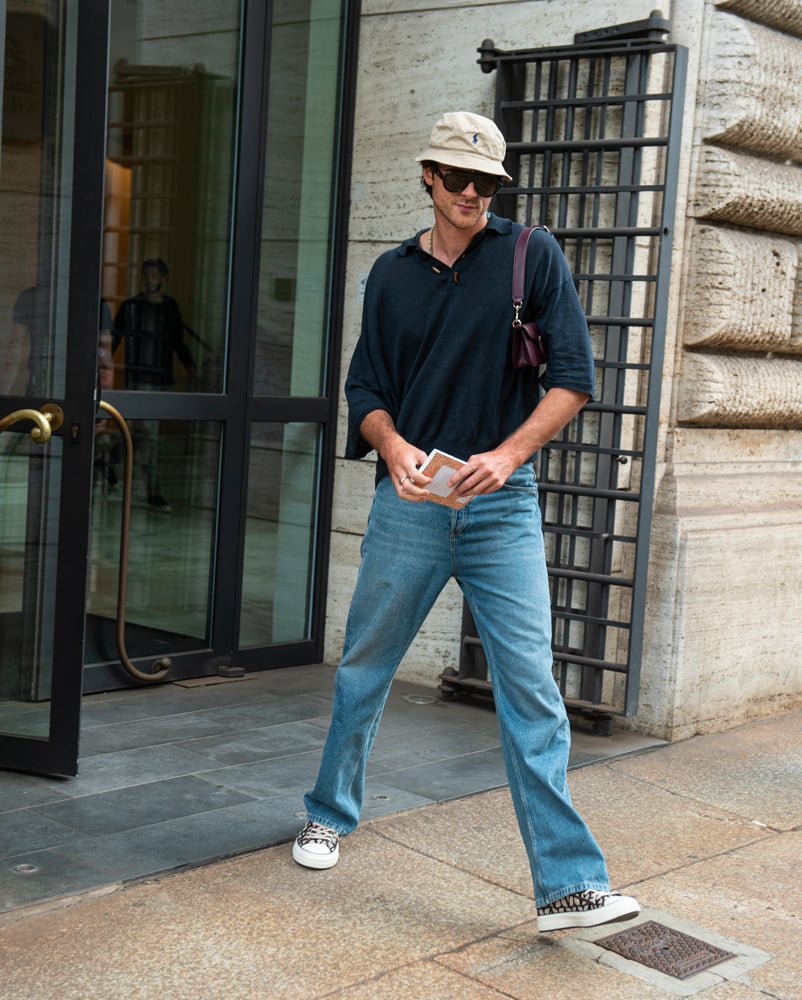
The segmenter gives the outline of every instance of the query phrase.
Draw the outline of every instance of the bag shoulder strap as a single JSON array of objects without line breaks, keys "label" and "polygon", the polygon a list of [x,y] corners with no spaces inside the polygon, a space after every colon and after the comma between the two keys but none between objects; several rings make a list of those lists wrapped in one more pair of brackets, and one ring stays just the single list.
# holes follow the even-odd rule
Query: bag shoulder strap
[{"label": "bag shoulder strap", "polygon": [[541,230],[550,233],[550,229],[545,224],[529,227],[524,227],[518,237],[516,243],[514,255],[512,287],[512,296],[513,304],[517,305],[519,309],[523,302],[526,270],[526,250],[531,233],[537,230]]}]

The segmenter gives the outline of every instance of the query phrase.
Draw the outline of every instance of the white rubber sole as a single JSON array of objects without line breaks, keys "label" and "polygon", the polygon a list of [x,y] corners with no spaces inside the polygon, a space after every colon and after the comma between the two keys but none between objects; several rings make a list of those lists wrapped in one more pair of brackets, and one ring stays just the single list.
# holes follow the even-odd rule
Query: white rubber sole
[{"label": "white rubber sole", "polygon": [[296,840],[293,845],[292,854],[294,861],[300,865],[312,869],[323,870],[331,868],[335,866],[339,859],[339,844],[334,852],[316,853],[308,851],[300,847]]},{"label": "white rubber sole", "polygon": [[614,897],[609,903],[604,906],[591,910],[550,914],[537,917],[538,931],[549,931],[572,928],[585,928],[603,925],[608,923],[632,919],[640,913],[640,906],[634,898],[626,896]]}]

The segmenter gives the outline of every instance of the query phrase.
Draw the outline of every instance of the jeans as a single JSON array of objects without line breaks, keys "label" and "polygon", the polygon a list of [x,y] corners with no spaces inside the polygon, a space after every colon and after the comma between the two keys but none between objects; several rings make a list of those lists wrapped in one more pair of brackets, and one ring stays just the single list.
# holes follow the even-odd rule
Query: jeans
[{"label": "jeans", "polygon": [[131,429],[135,460],[135,465],[141,468],[145,486],[147,498],[161,493],[158,466],[158,455],[160,424],[160,420],[140,419],[131,422]]},{"label": "jeans", "polygon": [[530,464],[517,470],[499,492],[473,498],[463,509],[455,510],[432,502],[412,503],[399,499],[389,477],[379,482],[362,545],[362,560],[347,623],[342,659],[335,676],[333,713],[316,785],[304,798],[309,818],[346,835],[357,826],[363,800],[365,767],[395,671],[448,578],[455,576],[473,615],[488,663],[509,787],[532,872],[536,905],[542,906],[577,890],[610,888],[602,851],[571,802],[566,777],[571,734],[564,705],[552,672],[550,600],[536,484]]}]

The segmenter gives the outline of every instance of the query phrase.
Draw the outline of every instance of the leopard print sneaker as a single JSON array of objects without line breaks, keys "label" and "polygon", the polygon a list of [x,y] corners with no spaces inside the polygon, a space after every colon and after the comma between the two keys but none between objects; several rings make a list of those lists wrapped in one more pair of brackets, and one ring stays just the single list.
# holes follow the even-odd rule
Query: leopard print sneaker
[{"label": "leopard print sneaker", "polygon": [[633,918],[640,912],[640,906],[634,898],[615,892],[607,892],[589,889],[570,894],[542,907],[537,908],[537,923],[539,931],[550,931],[559,929],[581,927],[590,927]]}]

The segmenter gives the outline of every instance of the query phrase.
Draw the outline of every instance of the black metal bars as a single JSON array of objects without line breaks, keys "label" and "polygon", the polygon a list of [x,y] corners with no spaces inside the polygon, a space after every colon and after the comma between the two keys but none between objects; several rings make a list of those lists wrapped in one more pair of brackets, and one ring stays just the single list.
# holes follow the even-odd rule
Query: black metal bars
[{"label": "black metal bars", "polygon": [[[606,29],[584,36],[574,45],[500,53],[489,40],[480,47],[482,70],[497,72],[495,118],[508,140],[506,167],[515,180],[496,195],[495,210],[526,224],[548,224],[563,247],[588,319],[596,362],[596,397],[538,457],[538,478],[551,586],[555,673],[568,708],[597,715],[632,714],[637,708],[659,407],[686,52],[662,40],[669,24],[654,14],[648,21]],[[476,637],[469,614],[464,617],[464,650],[459,676],[444,676],[444,684],[455,686],[466,671],[476,678]]]}]

